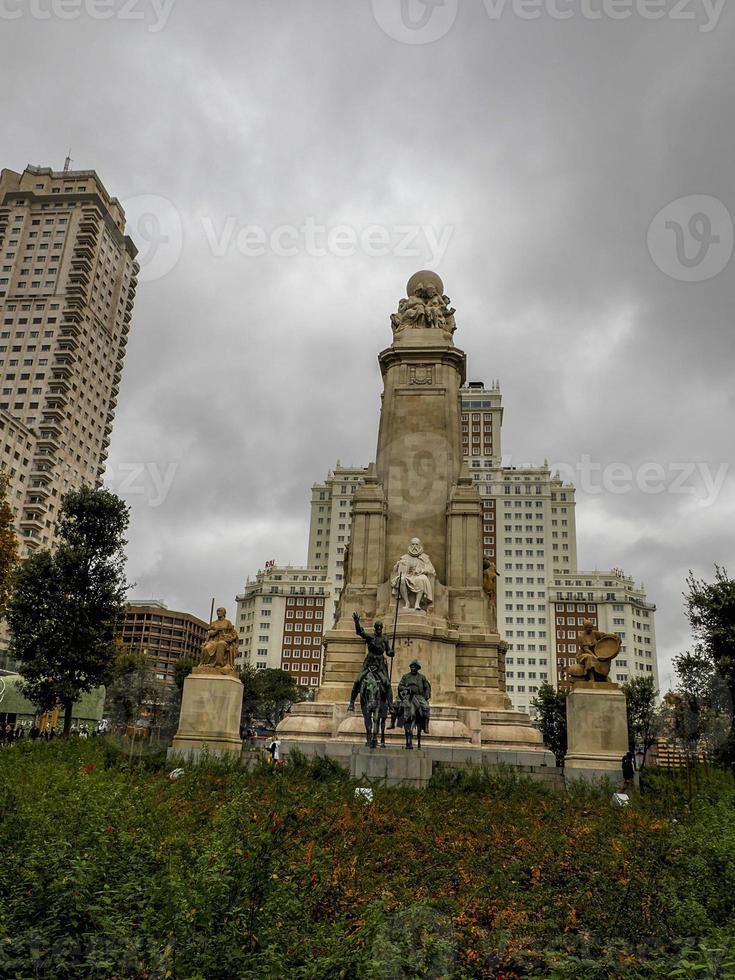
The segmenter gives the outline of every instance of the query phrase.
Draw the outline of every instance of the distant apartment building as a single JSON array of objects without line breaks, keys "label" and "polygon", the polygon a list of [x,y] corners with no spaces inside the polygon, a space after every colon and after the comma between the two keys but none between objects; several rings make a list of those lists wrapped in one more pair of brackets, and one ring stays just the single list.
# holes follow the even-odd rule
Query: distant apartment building
[{"label": "distant apartment building", "polygon": [[658,681],[653,615],[656,609],[632,580],[617,572],[578,572],[574,485],[564,482],[545,464],[541,466],[504,466],[502,454],[503,407],[500,386],[496,380],[487,390],[482,382],[470,382],[461,392],[463,453],[483,499],[483,554],[495,561],[498,572],[498,629],[508,644],[506,660],[506,689],[516,708],[533,713],[531,702],[543,683],[563,683],[563,667],[576,659],[576,634],[587,617],[602,631],[621,634],[623,649],[613,665],[612,678],[621,682],[633,676],[652,676]]},{"label": "distant apartment building", "polygon": [[240,666],[249,665],[256,669],[281,669],[291,672],[302,686],[317,687],[321,679],[323,633],[332,624],[333,610],[330,585],[324,568],[271,565],[257,573],[253,580],[248,580],[242,593],[237,598],[237,616],[235,624],[240,636],[239,655],[236,662]]},{"label": "distant apartment building", "polygon": [[323,572],[332,586],[332,612],[334,612],[343,584],[345,550],[350,539],[352,498],[358,486],[362,483],[365,473],[365,468],[344,467],[338,462],[334,470],[330,471],[325,481],[313,485],[311,493],[311,515],[307,563],[309,567]]},{"label": "distant apartment building", "polygon": [[176,663],[181,659],[188,659],[197,664],[209,624],[190,613],[169,610],[160,600],[140,600],[127,602],[120,626],[119,634],[123,643],[131,652],[145,654],[157,679],[169,683],[173,682]]},{"label": "distant apartment building", "polygon": [[618,635],[622,643],[621,652],[612,663],[611,680],[621,684],[636,676],[650,676],[658,689],[658,675],[654,615],[656,607],[648,601],[644,590],[618,569],[606,572],[588,572],[578,571],[554,578],[549,591],[549,620],[554,622],[553,639],[557,683],[564,682],[564,667],[576,662],[576,635],[585,619],[589,619],[599,631]]},{"label": "distant apartment building", "polygon": [[29,165],[22,174],[5,169],[0,172],[0,466],[9,479],[8,497],[16,515],[22,553],[53,544],[61,496],[70,489],[99,483],[104,472],[131,320],[138,272],[135,246],[125,232],[125,215],[117,199],[110,196],[94,171],[53,170]]}]

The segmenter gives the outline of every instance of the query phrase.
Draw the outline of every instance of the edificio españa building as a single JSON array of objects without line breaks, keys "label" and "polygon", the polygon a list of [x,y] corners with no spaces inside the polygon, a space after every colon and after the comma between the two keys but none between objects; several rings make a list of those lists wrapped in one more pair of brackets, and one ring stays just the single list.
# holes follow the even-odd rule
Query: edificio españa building
[{"label": "edificio espa\u00f1a building", "polygon": [[0,467],[8,479],[8,497],[15,516],[23,553],[53,544],[61,496],[70,489],[99,483],[105,468],[130,324],[139,268],[134,244],[125,233],[125,214],[117,199],[110,196],[94,171],[54,170],[28,166],[22,174],[5,169],[0,172]]}]

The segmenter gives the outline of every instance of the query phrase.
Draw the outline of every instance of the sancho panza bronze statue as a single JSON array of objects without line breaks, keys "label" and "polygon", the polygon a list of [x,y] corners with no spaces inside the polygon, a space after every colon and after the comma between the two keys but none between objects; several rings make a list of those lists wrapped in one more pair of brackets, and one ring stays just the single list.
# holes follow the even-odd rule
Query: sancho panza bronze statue
[{"label": "sancho panza bronze statue", "polygon": [[361,626],[359,614],[355,612],[353,616],[356,632],[367,643],[367,652],[362,669],[353,686],[348,711],[354,711],[355,701],[360,691],[361,686],[372,666],[381,686],[381,701],[390,706],[392,702],[391,687],[386,657],[393,658],[394,654],[389,641],[383,634],[383,623],[379,620],[374,623],[374,634],[367,633]]}]

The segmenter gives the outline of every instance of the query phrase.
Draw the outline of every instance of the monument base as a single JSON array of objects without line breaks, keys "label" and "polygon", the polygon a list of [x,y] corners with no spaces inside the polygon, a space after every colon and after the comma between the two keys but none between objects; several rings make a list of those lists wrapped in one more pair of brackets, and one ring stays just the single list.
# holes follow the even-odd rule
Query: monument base
[{"label": "monument base", "polygon": [[628,735],[625,693],[616,685],[606,682],[577,682],[567,699],[568,750],[565,762],[565,776],[567,780],[608,778],[614,782],[621,781],[621,761],[628,749]]},{"label": "monument base", "polygon": [[178,729],[169,752],[169,757],[190,758],[205,754],[238,757],[242,751],[242,741],[239,735],[243,694],[242,682],[236,676],[214,672],[191,674],[185,679]]},{"label": "monument base", "polygon": [[374,749],[353,745],[350,757],[350,775],[355,779],[379,780],[388,786],[403,785],[424,788],[428,785],[432,774],[432,761],[429,753],[425,750],[414,749],[409,751],[396,748]]},{"label": "monument base", "polygon": [[508,748],[487,750],[471,746],[453,746],[427,743],[427,737],[422,735],[422,749],[406,750],[402,735],[400,744],[392,741],[384,748],[371,749],[362,744],[333,739],[291,740],[281,734],[281,755],[287,759],[291,751],[297,751],[307,756],[328,758],[350,772],[353,777],[382,780],[388,785],[405,785],[420,788],[426,787],[432,775],[438,768],[459,769],[471,767],[492,767],[508,766],[555,789],[563,789],[564,784],[561,770],[556,767],[553,754],[547,751],[543,754]]},{"label": "monument base", "polygon": [[[522,757],[522,764],[543,767],[555,767],[554,755],[544,745],[540,732],[531,725],[529,716],[525,713],[511,710],[485,710],[449,704],[432,703],[429,733],[422,735],[422,748],[471,748],[475,754],[503,754],[510,765],[515,765],[518,758]],[[348,712],[346,702],[332,704],[318,701],[295,704],[277,728],[280,739],[301,746],[302,742],[340,745],[363,744],[365,739],[364,721],[358,704],[353,714]],[[386,743],[400,747],[404,745],[403,728],[386,729]]]}]

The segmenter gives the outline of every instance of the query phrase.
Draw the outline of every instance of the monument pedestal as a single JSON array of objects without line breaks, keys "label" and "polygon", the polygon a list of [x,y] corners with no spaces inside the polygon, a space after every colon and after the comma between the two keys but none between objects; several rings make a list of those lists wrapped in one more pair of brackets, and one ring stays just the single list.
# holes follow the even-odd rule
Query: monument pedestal
[{"label": "monument pedestal", "polygon": [[195,757],[205,752],[217,755],[239,757],[242,750],[242,742],[239,735],[243,694],[243,686],[238,676],[213,671],[193,673],[185,679],[178,730],[168,755],[180,758]]},{"label": "monument pedestal", "polygon": [[625,693],[616,685],[606,682],[577,682],[567,699],[568,750],[565,762],[565,779],[570,780],[581,778],[609,778],[614,781],[621,779],[621,761],[628,749],[628,737]]},{"label": "monument pedestal", "polygon": [[353,746],[350,758],[350,775],[355,779],[381,780],[387,785],[405,785],[417,788],[425,788],[431,779],[432,771],[432,760],[427,750],[408,750],[397,748],[370,749],[363,746]]}]

